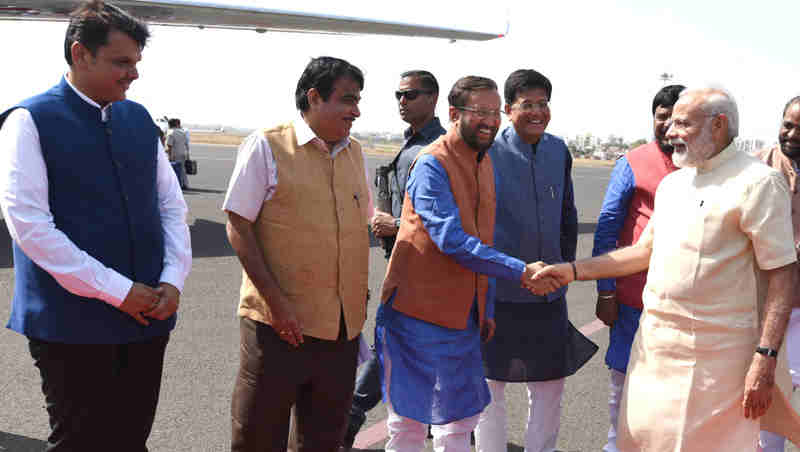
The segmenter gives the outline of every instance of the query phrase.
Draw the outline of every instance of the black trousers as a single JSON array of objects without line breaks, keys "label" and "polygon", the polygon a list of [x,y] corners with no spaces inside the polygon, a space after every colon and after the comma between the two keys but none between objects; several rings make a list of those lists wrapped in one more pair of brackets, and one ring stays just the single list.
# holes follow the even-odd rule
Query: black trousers
[{"label": "black trousers", "polygon": [[100,344],[68,344],[48,342],[29,338],[29,350],[42,378],[42,388],[45,398],[51,430],[45,452],[92,452],[96,451],[147,452],[146,442],[151,430],[159,397],[164,354],[169,339],[167,335],[144,342],[118,345]]},{"label": "black trousers", "polygon": [[272,327],[243,317],[240,321],[240,366],[232,398],[232,452],[282,452],[286,450],[291,405],[296,404],[298,447],[300,452],[337,452],[342,441],[352,398],[359,343],[358,337],[348,341],[342,324],[338,340],[330,341],[304,336],[304,343],[296,348],[280,339]]}]

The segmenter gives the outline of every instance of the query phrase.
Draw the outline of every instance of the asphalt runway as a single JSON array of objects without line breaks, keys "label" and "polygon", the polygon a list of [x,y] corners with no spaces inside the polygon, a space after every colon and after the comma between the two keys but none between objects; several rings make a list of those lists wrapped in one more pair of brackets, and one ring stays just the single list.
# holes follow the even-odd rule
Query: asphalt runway
[{"label": "asphalt runway", "polygon": [[[235,314],[242,270],[225,236],[225,214],[220,210],[235,158],[235,147],[193,145],[192,155],[199,163],[199,175],[189,177],[190,188],[184,194],[189,205],[194,261],[182,298],[178,322],[167,351],[159,408],[148,445],[153,452],[229,451],[230,431],[230,397],[238,363],[238,321]],[[0,333],[0,451],[29,452],[41,450],[49,430],[38,374],[29,355],[25,338],[4,328]],[[599,328],[589,337],[601,347],[593,359],[566,383],[558,448],[565,452],[602,450],[607,432],[608,372],[602,360],[608,343],[606,328]],[[578,257],[590,256],[594,229],[610,171],[609,167],[578,167],[573,170],[580,225]],[[522,450],[527,416],[527,394],[524,385],[516,384],[507,387],[509,440],[509,450]],[[593,329],[595,296],[594,282],[579,282],[570,286],[568,297],[571,319],[575,327]],[[0,322],[8,320],[13,284],[10,240],[5,230],[0,233],[0,299],[8,301],[0,304]],[[364,448],[381,450],[386,440],[382,433],[386,410],[380,404],[370,415],[357,444],[369,443]],[[371,249],[369,283],[373,294],[378,294],[386,266],[382,248]],[[372,343],[376,303],[373,299],[370,305],[368,324],[364,331],[367,342]],[[376,166],[392,157],[369,155],[367,164],[372,175]]]}]

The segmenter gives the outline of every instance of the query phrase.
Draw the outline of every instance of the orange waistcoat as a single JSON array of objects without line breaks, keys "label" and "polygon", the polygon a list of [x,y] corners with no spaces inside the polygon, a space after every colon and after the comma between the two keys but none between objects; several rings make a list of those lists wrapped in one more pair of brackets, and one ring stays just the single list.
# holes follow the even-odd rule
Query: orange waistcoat
[{"label": "orange waistcoat", "polygon": [[[409,197],[406,192],[397,240],[389,262],[382,293],[382,302],[386,302],[396,287],[397,291],[393,304],[394,309],[411,317],[453,329],[465,329],[473,302],[477,296],[480,324],[484,319],[488,281],[487,276],[478,274],[458,264],[455,260],[441,252],[426,230]],[[481,161],[477,161],[478,153],[462,141],[455,127],[423,150],[418,157],[427,154],[432,155],[447,173],[451,190],[460,214],[463,229],[466,233],[479,238],[482,243],[491,246],[493,242],[496,203],[493,165],[487,152]]]}]

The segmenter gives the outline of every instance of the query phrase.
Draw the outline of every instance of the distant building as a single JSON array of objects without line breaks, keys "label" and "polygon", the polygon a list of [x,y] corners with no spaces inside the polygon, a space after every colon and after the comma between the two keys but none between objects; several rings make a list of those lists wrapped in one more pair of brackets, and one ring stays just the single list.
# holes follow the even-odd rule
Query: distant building
[{"label": "distant building", "polygon": [[766,147],[766,141],[759,139],[746,139],[738,138],[735,140],[735,144],[738,150],[748,153],[753,153],[760,149]]}]

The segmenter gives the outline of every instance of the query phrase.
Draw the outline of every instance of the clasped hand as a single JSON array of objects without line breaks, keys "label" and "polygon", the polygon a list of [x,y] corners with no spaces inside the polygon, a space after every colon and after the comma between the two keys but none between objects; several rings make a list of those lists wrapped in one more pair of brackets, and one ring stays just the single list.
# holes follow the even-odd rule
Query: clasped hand
[{"label": "clasped hand", "polygon": [[[571,282],[571,265],[565,264],[547,265],[545,262],[540,261],[528,264],[527,265],[521,281],[522,286],[537,295],[545,295],[554,291],[562,287]],[[569,272],[562,268],[565,265]]]},{"label": "clasped hand", "polygon": [[535,275],[541,270],[545,268],[547,264],[541,261],[527,264],[521,279],[521,285],[534,294],[539,295],[544,295],[555,290],[559,287],[551,277],[546,277],[535,279]]},{"label": "clasped hand", "polygon": [[123,302],[118,308],[129,315],[142,325],[147,326],[150,324],[147,318],[151,318],[161,320],[165,320],[174,314],[177,310],[179,302],[180,293],[178,289],[170,284],[162,282],[155,288],[135,281],[132,286]]}]

